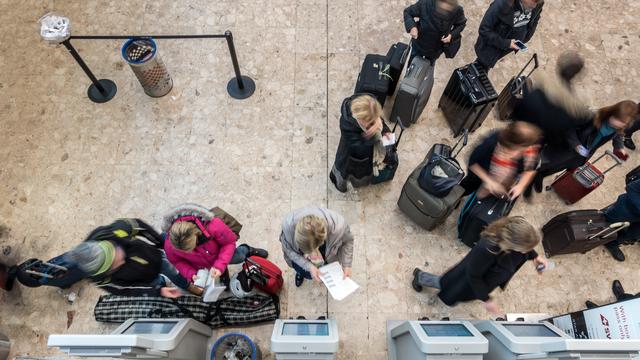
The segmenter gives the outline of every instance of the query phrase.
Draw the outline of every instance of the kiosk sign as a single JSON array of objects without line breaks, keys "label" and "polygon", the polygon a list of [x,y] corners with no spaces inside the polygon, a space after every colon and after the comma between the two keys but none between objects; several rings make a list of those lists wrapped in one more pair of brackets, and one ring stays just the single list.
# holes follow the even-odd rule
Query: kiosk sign
[{"label": "kiosk sign", "polygon": [[557,327],[561,329],[567,334],[577,339],[640,339],[640,298],[629,300],[602,306],[555,317],[549,319]]}]

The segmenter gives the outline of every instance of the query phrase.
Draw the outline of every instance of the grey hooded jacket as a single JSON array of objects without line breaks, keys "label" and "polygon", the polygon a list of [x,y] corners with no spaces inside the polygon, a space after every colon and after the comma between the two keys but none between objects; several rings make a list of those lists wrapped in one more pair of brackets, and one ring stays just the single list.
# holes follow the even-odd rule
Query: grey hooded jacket
[{"label": "grey hooded jacket", "polygon": [[311,270],[313,264],[304,257],[302,252],[298,247],[295,241],[295,228],[297,223],[304,217],[308,215],[314,215],[318,216],[326,221],[327,227],[326,251],[325,258],[327,263],[331,263],[337,261],[344,267],[351,267],[353,255],[353,238],[349,226],[341,215],[331,210],[318,207],[307,207],[295,210],[288,214],[283,221],[282,232],[280,236],[284,257],[288,265],[292,267],[293,261],[307,271]]}]

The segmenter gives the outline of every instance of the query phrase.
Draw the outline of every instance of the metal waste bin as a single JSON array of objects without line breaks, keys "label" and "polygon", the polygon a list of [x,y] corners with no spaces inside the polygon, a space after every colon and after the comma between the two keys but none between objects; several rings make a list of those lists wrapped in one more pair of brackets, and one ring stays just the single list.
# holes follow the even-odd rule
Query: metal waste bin
[{"label": "metal waste bin", "polygon": [[122,55],[124,59],[130,66],[132,70],[140,82],[146,94],[152,97],[160,97],[166,95],[172,89],[173,83],[172,79],[166,67],[158,55],[157,50],[157,45],[152,38],[134,39],[126,40],[122,48]]}]

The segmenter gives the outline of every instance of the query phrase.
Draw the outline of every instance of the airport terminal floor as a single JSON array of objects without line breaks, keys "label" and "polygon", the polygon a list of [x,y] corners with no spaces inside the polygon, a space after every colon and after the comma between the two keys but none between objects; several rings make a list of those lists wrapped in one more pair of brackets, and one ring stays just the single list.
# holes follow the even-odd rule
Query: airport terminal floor
[{"label": "airport terminal floor", "polygon": [[[420,228],[398,209],[397,202],[405,180],[435,143],[453,144],[455,140],[437,103],[454,69],[474,61],[478,27],[490,0],[460,0],[468,20],[457,57],[437,60],[431,97],[420,119],[405,131],[398,148],[399,166],[392,181],[339,193],[328,178],[340,139],[339,117],[343,99],[352,95],[365,54],[385,54],[392,44],[411,40],[403,25],[403,10],[414,0],[149,0],[127,1],[70,0],[0,0],[0,232],[0,263],[15,264],[30,258],[49,259],[79,244],[93,228],[123,217],[141,218],[159,230],[164,213],[178,204],[190,202],[223,208],[243,224],[240,241],[268,250],[270,259],[284,271],[284,287],[280,293],[281,319],[324,316],[336,320],[340,335],[338,359],[387,359],[386,320],[442,319],[481,320],[492,318],[479,301],[447,307],[431,289],[416,293],[411,285],[415,266],[439,275],[462,259],[470,249],[455,237],[459,208],[432,232]],[[575,88],[593,110],[626,99],[638,102],[640,3],[636,0],[547,0],[527,53],[507,54],[488,74],[498,92],[536,52],[542,71],[552,71],[561,52],[575,50],[585,58],[585,74],[578,79]],[[543,313],[558,315],[584,309],[586,299],[603,304],[614,302],[610,284],[617,278],[629,292],[640,293],[640,245],[621,246],[628,260],[618,263],[602,245],[586,253],[554,256],[555,267],[539,275],[530,262],[511,280],[505,291],[497,290],[492,294],[502,313]],[[95,322],[93,309],[102,291],[86,281],[67,289],[16,287],[10,292],[0,290],[0,331],[12,340],[11,355],[20,358],[62,357],[58,350],[46,347],[49,334],[108,334],[118,325]],[[98,79],[110,79],[118,86],[115,98],[101,104],[87,98],[88,78],[64,46],[47,44],[40,36],[39,18],[50,11],[70,18],[72,35],[222,34],[231,29],[241,72],[255,81],[256,92],[245,100],[232,99],[226,88],[235,73],[225,39],[157,39],[158,52],[174,82],[169,94],[155,98],[147,95],[121,54],[123,40],[73,39],[73,45]],[[352,278],[361,288],[341,302],[333,299],[322,284],[306,280],[300,288],[294,285],[295,272],[285,263],[279,238],[284,215],[303,206],[323,206],[344,215],[354,237]],[[534,195],[530,201],[520,198],[511,214],[523,216],[538,229],[557,214],[576,209],[601,209],[615,201],[625,188],[625,174],[640,163],[640,150],[635,150],[624,164],[607,173],[603,185],[578,202],[568,206],[552,191]],[[219,328],[216,333],[241,332],[251,336],[268,359],[273,322],[248,328]],[[493,129],[505,126],[492,111],[459,156],[464,169],[472,148]],[[390,97],[383,112],[388,119],[393,101]]]}]

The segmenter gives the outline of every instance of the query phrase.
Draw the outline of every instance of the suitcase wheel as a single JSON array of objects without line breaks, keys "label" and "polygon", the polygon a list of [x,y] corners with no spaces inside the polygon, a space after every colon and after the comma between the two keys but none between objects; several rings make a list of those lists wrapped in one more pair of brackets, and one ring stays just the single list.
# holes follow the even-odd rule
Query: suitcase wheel
[{"label": "suitcase wheel", "polygon": [[549,185],[545,187],[545,191],[551,191],[552,190],[552,186]]}]

